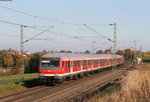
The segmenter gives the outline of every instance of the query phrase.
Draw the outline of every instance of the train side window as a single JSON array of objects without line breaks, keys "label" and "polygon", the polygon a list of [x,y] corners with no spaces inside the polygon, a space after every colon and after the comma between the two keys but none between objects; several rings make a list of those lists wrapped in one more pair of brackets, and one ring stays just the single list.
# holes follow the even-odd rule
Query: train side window
[{"label": "train side window", "polygon": [[100,60],[100,64],[102,64],[103,63],[101,58]]},{"label": "train side window", "polygon": [[78,65],[78,61],[75,61],[75,67],[78,67],[79,63]]},{"label": "train side window", "polygon": [[66,66],[67,64],[67,68],[70,68],[70,61],[67,61]]},{"label": "train side window", "polygon": [[103,61],[104,65],[106,62],[106,60],[104,58]]},{"label": "train side window", "polygon": [[74,67],[74,63],[75,64],[73,60],[72,62],[72,67]]},{"label": "train side window", "polygon": [[66,68],[68,68],[68,61],[66,61]]},{"label": "train side window", "polygon": [[99,64],[102,64],[102,60],[100,58],[99,60]]},{"label": "train side window", "polygon": [[65,61],[62,61],[62,66],[64,69],[65,65]]},{"label": "train side window", "polygon": [[90,65],[90,60],[88,60],[88,65]]},{"label": "train side window", "polygon": [[91,65],[91,60],[89,60],[89,65]]},{"label": "train side window", "polygon": [[86,66],[86,60],[83,61],[83,66]]},{"label": "train side window", "polygon": [[92,65],[92,60],[89,60],[89,65]]},{"label": "train side window", "polygon": [[81,61],[79,59],[78,64],[79,62],[79,68],[81,65]]},{"label": "train side window", "polygon": [[96,60],[97,62],[98,65],[98,60]]}]

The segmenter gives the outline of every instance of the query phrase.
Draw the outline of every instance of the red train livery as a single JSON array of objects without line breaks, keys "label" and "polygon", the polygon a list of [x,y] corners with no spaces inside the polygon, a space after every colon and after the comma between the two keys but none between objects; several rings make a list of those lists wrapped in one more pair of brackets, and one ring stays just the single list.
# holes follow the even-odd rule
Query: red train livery
[{"label": "red train livery", "polygon": [[102,68],[107,68],[112,66],[115,65],[123,64],[124,62],[124,57],[119,55],[116,55],[116,60],[115,60],[113,55],[103,54],[82,54],[64,53],[50,53],[43,55],[40,60],[39,69],[39,75],[40,79],[46,79],[47,82],[56,81],[68,78],[72,78],[75,76],[81,76],[85,73],[90,72],[97,70],[104,69]]}]

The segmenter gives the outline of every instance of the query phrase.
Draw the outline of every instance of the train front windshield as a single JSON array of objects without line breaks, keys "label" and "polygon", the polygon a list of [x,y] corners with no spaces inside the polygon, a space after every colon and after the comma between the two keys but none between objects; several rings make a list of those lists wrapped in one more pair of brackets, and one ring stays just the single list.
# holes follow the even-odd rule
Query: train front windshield
[{"label": "train front windshield", "polygon": [[58,70],[59,69],[60,59],[52,58],[46,59],[48,58],[42,58],[41,69],[44,70]]}]

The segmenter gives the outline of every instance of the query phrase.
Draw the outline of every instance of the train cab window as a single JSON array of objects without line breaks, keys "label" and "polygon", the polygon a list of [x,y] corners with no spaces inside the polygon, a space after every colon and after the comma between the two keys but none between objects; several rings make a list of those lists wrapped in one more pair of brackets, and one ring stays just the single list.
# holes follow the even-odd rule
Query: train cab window
[{"label": "train cab window", "polygon": [[57,61],[51,60],[50,62],[50,66],[59,67],[59,61]]},{"label": "train cab window", "polygon": [[59,66],[60,60],[55,58],[56,59],[42,59],[41,68],[44,70],[58,70],[59,68]]}]

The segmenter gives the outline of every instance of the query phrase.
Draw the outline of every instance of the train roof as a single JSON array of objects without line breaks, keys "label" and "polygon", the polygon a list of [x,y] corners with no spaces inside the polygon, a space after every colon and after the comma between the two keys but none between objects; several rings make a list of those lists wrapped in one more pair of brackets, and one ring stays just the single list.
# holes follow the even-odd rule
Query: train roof
[{"label": "train roof", "polygon": [[[69,57],[77,57],[75,58],[80,57],[106,57],[104,58],[109,57],[109,58],[114,56],[111,54],[85,54],[71,53],[48,53],[44,55],[43,54],[42,58],[59,58],[66,57],[64,58]],[[116,55],[116,57],[123,57],[120,55]]]}]

